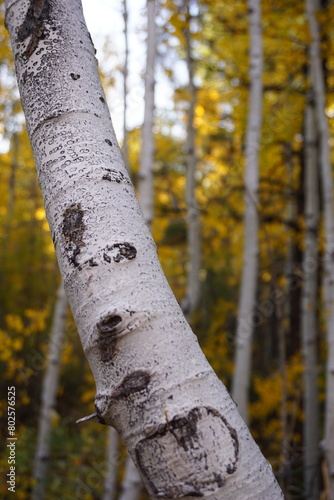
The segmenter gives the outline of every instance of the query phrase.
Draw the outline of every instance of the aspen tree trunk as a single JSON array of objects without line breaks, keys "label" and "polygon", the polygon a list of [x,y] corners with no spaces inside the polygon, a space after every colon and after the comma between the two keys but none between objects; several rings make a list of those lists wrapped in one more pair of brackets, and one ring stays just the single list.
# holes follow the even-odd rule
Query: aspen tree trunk
[{"label": "aspen tree trunk", "polygon": [[16,176],[17,169],[18,165],[19,151],[19,137],[17,132],[13,132],[11,140],[11,148],[12,156],[10,170],[10,174],[8,186],[8,203],[7,210],[8,220],[11,220],[14,214],[15,198]]},{"label": "aspen tree trunk", "polygon": [[118,500],[138,500],[143,486],[142,480],[134,463],[130,456],[128,455],[126,463],[126,467],[125,474],[122,484],[121,493]]},{"label": "aspen tree trunk", "polygon": [[108,465],[107,473],[104,485],[102,500],[114,500],[116,492],[117,469],[118,455],[119,437],[117,432],[114,428],[110,426],[108,430],[107,455]]},{"label": "aspen tree trunk", "polygon": [[310,96],[306,109],[305,124],[305,218],[306,224],[303,260],[302,319],[301,317],[304,372],[304,459],[304,486],[306,498],[313,500],[319,499],[319,483],[318,479],[319,463],[319,429],[320,425],[318,407],[317,364],[317,317],[316,313],[318,264],[317,239],[319,220],[318,177],[318,156],[314,109],[312,101],[314,97]]},{"label": "aspen tree trunk", "polygon": [[[125,166],[129,172],[128,132],[127,125],[127,90],[128,68],[128,57],[129,53],[128,40],[128,17],[127,0],[123,0],[123,11],[124,31],[125,53],[123,71],[123,135],[122,154]],[[103,500],[111,500],[115,497],[116,478],[117,468],[116,470],[117,459],[119,440],[117,431],[111,427],[108,433],[107,449],[108,465],[108,469],[104,487],[104,493]]]},{"label": "aspen tree trunk", "polygon": [[253,331],[253,314],[256,301],[256,290],[258,270],[258,226],[259,226],[257,209],[258,201],[258,160],[260,136],[262,119],[262,98],[263,90],[262,85],[263,57],[261,25],[261,0],[248,0],[250,15],[250,87],[248,120],[246,142],[245,200],[245,210],[244,225],[245,229],[244,252],[244,258],[236,337],[235,369],[232,382],[232,396],[237,404],[241,415],[247,423],[248,419],[248,397],[251,374],[251,351]]},{"label": "aspen tree trunk", "polygon": [[[293,244],[291,236],[287,235],[286,241],[286,245],[288,249],[286,261],[284,267],[284,276],[286,280],[286,284],[282,287],[279,283],[279,278],[278,273],[274,271],[272,280],[275,285],[275,302],[276,324],[278,343],[278,352],[279,370],[281,378],[281,402],[280,406],[281,438],[280,465],[279,471],[280,484],[285,494],[285,499],[288,500],[292,497],[289,491],[289,482],[291,479],[289,472],[291,467],[290,444],[288,405],[287,370],[287,332],[291,331],[290,312],[290,297],[291,293],[290,286],[291,273],[293,266]],[[286,143],[283,147],[283,155],[287,166],[286,173],[286,178],[287,186],[284,194],[286,198],[286,217],[287,221],[294,220],[296,216],[294,202],[291,195],[291,176],[293,167],[292,163],[291,144]],[[281,299],[282,294],[287,298],[282,305]]]},{"label": "aspen tree trunk", "polygon": [[[153,208],[154,202],[153,179],[154,151],[154,136],[153,129],[154,121],[155,69],[156,47],[155,16],[155,0],[147,0],[147,38],[146,43],[147,47],[145,80],[144,119],[142,129],[142,142],[138,186],[139,203],[145,219],[150,228],[153,218]],[[129,454],[126,463],[126,470],[122,485],[122,489],[121,500],[138,500],[142,489],[142,482],[141,477]]]},{"label": "aspen tree trunk", "polygon": [[67,293],[85,352],[96,382],[95,416],[100,423],[114,426],[121,434],[152,498],[190,498],[197,496],[213,500],[280,499],[282,494],[269,465],[254,442],[234,403],[206,360],[164,276],[156,254],[156,248],[140,210],[116,140],[99,78],[93,46],[83,18],[81,2],[77,0],[21,0],[6,0],[6,24],[10,32],[15,58],[18,81],[30,139],[35,158],[49,223]]},{"label": "aspen tree trunk", "polygon": [[122,153],[124,162],[127,169],[129,169],[129,161],[128,140],[127,117],[127,91],[128,69],[128,58],[129,54],[128,37],[128,17],[127,0],[123,0],[123,10],[124,30],[125,52],[123,72],[123,138]]},{"label": "aspen tree trunk", "polygon": [[[125,473],[122,481],[121,488],[121,492],[118,500],[139,500],[140,496],[143,489],[143,482],[140,474],[138,469],[134,463],[130,455],[128,453],[125,466]],[[104,500],[108,500],[107,498]]]},{"label": "aspen tree trunk", "polygon": [[187,0],[186,5],[187,28],[184,31],[186,47],[186,57],[189,83],[188,84],[188,91],[190,99],[188,111],[187,130],[186,153],[187,170],[186,175],[186,196],[187,218],[187,239],[188,261],[187,284],[186,295],[182,304],[182,309],[189,319],[199,303],[200,289],[199,275],[201,262],[200,241],[200,228],[199,211],[196,199],[195,188],[196,190],[196,148],[195,141],[196,135],[194,125],[194,117],[196,101],[196,88],[194,82],[194,60],[192,54],[190,24],[192,20],[189,7],[190,0]]},{"label": "aspen tree trunk", "polygon": [[311,34],[310,58],[311,81],[314,92],[316,122],[318,130],[320,159],[321,185],[323,204],[326,249],[324,266],[325,270],[325,304],[327,324],[327,354],[326,387],[325,430],[325,437],[323,443],[327,464],[331,499],[334,499],[334,242],[333,185],[330,158],[329,141],[329,130],[328,123],[325,113],[325,81],[321,58],[320,34],[315,12],[316,6],[315,0],[306,0],[306,12]]},{"label": "aspen tree trunk", "polygon": [[290,500],[290,496],[288,493],[288,477],[287,472],[289,465],[289,439],[288,434],[287,395],[287,384],[286,361],[286,339],[284,323],[284,315],[282,305],[279,299],[280,289],[278,285],[278,280],[276,275],[274,281],[276,285],[276,295],[275,308],[277,325],[278,347],[279,370],[281,377],[281,403],[280,412],[281,430],[282,436],[281,440],[280,467],[280,475],[281,477],[280,484],[285,494],[285,499]]},{"label": "aspen tree trunk", "polygon": [[150,226],[153,219],[153,178],[154,148],[155,150],[153,129],[154,123],[154,105],[155,69],[156,47],[155,18],[155,0],[147,0],[147,52],[145,78],[144,120],[142,128],[142,143],[138,184],[138,191],[140,206],[147,224]]},{"label": "aspen tree trunk", "polygon": [[40,417],[39,421],[38,434],[33,476],[35,480],[35,484],[32,496],[33,500],[41,500],[45,498],[46,482],[50,456],[50,439],[52,411],[55,407],[59,378],[60,361],[64,338],[65,330],[66,313],[68,304],[63,284],[62,282],[59,287],[57,301],[55,307],[49,345],[49,349],[48,362],[43,382]]}]

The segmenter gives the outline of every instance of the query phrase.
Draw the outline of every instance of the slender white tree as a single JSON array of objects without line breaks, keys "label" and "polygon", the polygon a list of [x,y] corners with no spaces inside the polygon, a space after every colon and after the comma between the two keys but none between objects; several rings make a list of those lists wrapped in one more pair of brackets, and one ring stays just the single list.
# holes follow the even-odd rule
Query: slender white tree
[{"label": "slender white tree", "polygon": [[317,139],[313,101],[313,97],[311,94],[306,108],[305,123],[305,139],[304,143],[305,153],[305,175],[304,179],[305,193],[305,220],[306,224],[304,245],[303,262],[302,314],[301,319],[304,370],[304,484],[306,497],[311,500],[317,500],[319,496],[319,483],[318,479],[319,461],[319,424],[317,370],[317,316],[316,311],[317,293],[318,257],[317,247],[318,243],[319,208],[318,189],[318,158]]},{"label": "slender white tree", "polygon": [[19,151],[19,141],[18,132],[13,132],[11,139],[11,147],[10,149],[12,153],[12,157],[10,167],[10,174],[8,186],[8,200],[7,211],[9,221],[13,217],[14,211],[15,201],[16,179],[18,165]]},{"label": "slender white tree", "polygon": [[123,76],[123,136],[122,153],[124,162],[127,169],[129,169],[129,162],[128,139],[127,116],[127,101],[128,71],[129,48],[128,37],[128,15],[127,0],[123,0],[123,11],[124,31],[124,35],[125,51],[124,55]]},{"label": "slender white tree", "polygon": [[334,499],[334,222],[333,185],[329,145],[329,130],[327,118],[325,114],[326,101],[325,96],[325,80],[321,58],[321,44],[319,28],[315,12],[318,7],[317,0],[306,0],[306,13],[309,25],[311,38],[310,49],[310,62],[311,82],[314,93],[315,113],[319,139],[319,155],[321,178],[321,187],[323,203],[325,238],[325,259],[324,263],[325,273],[324,287],[325,291],[325,302],[327,330],[327,353],[326,390],[325,429],[325,436],[323,442],[327,465],[330,496]]},{"label": "slender white tree", "polygon": [[[123,135],[122,154],[125,166],[129,171],[129,158],[128,139],[127,116],[127,101],[128,69],[129,50],[128,37],[128,15],[127,0],[123,0],[124,43],[125,45],[123,71]],[[118,433],[111,427],[108,431],[107,448],[106,452],[108,463],[108,467],[104,487],[103,500],[112,500],[115,495],[117,469],[116,467],[119,442],[118,437]]]},{"label": "slender white tree", "polygon": [[119,498],[119,500],[138,500],[138,499],[143,488],[142,480],[137,468],[134,463],[130,456],[128,455],[126,463],[125,473],[124,478],[122,482],[121,491]]},{"label": "slender white tree", "polygon": [[9,30],[15,57],[17,76],[30,139],[35,158],[49,223],[67,293],[84,349],[96,382],[95,417],[102,423],[113,426],[120,432],[152,498],[174,498],[200,496],[210,499],[281,499],[282,494],[270,467],[253,440],[232,399],[207,362],[166,281],[156,254],[156,248],[140,210],[116,140],[99,78],[93,45],[85,24],[80,0],[22,0],[6,0],[6,24]]},{"label": "slender white tree", "polygon": [[253,332],[253,316],[256,299],[258,267],[258,229],[259,225],[258,216],[258,161],[262,115],[263,83],[262,85],[263,62],[262,33],[261,24],[261,0],[248,0],[250,16],[250,56],[249,65],[250,85],[248,119],[246,141],[245,193],[245,205],[244,228],[245,226],[243,269],[237,323],[235,350],[235,368],[232,383],[232,395],[244,420],[248,422],[248,403],[251,372],[251,352]]},{"label": "slender white tree", "polygon": [[40,416],[39,422],[36,453],[35,454],[34,472],[33,474],[35,481],[32,497],[35,500],[43,500],[45,496],[46,483],[50,457],[50,436],[52,424],[52,411],[54,411],[59,380],[60,362],[61,355],[65,333],[65,326],[68,303],[62,282],[59,287],[57,299],[54,312],[49,344],[49,350],[47,366],[43,382]]},{"label": "slender white tree", "polygon": [[117,469],[118,457],[119,437],[117,432],[111,425],[108,429],[107,454],[107,460],[108,466],[104,486],[102,500],[114,500],[116,493]]},{"label": "slender white tree", "polygon": [[188,74],[188,82],[189,104],[187,116],[186,164],[187,168],[186,175],[186,196],[187,218],[187,241],[188,261],[187,284],[186,294],[182,304],[182,309],[189,319],[197,306],[200,295],[200,286],[199,275],[201,263],[200,221],[198,204],[196,198],[196,169],[197,165],[196,152],[196,133],[194,123],[195,108],[197,99],[196,87],[194,81],[194,60],[192,52],[191,27],[192,19],[190,7],[190,0],[187,0],[185,5],[186,11],[186,27],[184,31],[186,54],[186,59]]},{"label": "slender white tree", "polygon": [[[142,127],[142,142],[138,183],[138,191],[139,203],[148,226],[150,227],[153,219],[154,211],[154,196],[153,177],[154,155],[154,134],[153,130],[154,118],[155,74],[156,44],[155,11],[155,0],[147,0],[147,27],[146,50],[146,67],[144,80],[145,84],[144,111],[144,119]],[[129,454],[126,463],[126,469],[122,485],[121,500],[138,500],[143,486],[140,475]]]},{"label": "slender white tree", "polygon": [[147,38],[146,42],[147,50],[146,62],[145,81],[144,118],[142,129],[142,142],[138,183],[138,192],[140,205],[146,222],[150,226],[153,219],[153,176],[154,154],[155,147],[153,127],[154,125],[154,106],[155,84],[156,39],[155,16],[155,0],[147,0]]}]

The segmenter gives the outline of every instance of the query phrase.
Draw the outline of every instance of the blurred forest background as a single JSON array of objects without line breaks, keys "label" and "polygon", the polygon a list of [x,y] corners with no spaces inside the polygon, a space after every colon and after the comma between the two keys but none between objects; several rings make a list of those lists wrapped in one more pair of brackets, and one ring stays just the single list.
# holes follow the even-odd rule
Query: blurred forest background
[{"label": "blurred forest background", "polygon": [[[317,80],[312,72],[312,36],[305,2],[263,0],[261,21],[263,57],[262,122],[259,138],[259,186],[257,192],[258,239],[256,291],[250,323],[252,330],[252,358],[248,406],[250,430],[271,465],[288,499],[326,498],[327,474],[320,442],[325,435],[326,369],[329,337],[327,329],[332,310],[328,310],[326,248],[329,236],[324,216],[329,205],[320,175],[324,142],[332,153],[329,159],[333,165],[334,122],[334,1],[322,0],[316,7],[315,21],[320,31],[319,54],[324,85],[324,115],[328,133],[326,140],[317,111]],[[230,388],[233,380],[238,310],[244,262],[244,238],[246,139],[250,88],[250,13],[247,1],[199,0],[157,0],[155,13],[156,35],[156,71],[164,80],[169,101],[155,98],[153,191],[154,199],[153,233],[163,268],[179,303],[183,303],[188,287],[190,204],[186,194],[187,174],[191,156],[195,163],[193,196],[198,232],[200,263],[197,275],[199,292],[192,310],[185,309],[204,352],[221,380]],[[60,278],[21,109],[7,31],[4,26],[4,6],[1,0],[0,45],[0,340],[1,429],[7,429],[7,386],[16,387],[16,499],[31,499],[34,484],[33,471],[43,380],[47,365],[49,341]],[[45,499],[101,499],[108,468],[107,448],[108,430],[94,421],[76,425],[76,420],[94,412],[95,383],[82,350],[73,320],[67,312],[56,401],[51,412],[51,438]],[[112,54],[112,19],[100,70],[106,95],[127,76],[126,56]],[[126,123],[120,141],[135,187],[138,183],[143,127],[132,128]],[[307,371],[317,397],[311,399],[315,414],[311,430],[317,441],[313,464],[306,461],[306,402],[309,398]],[[115,498],[119,498],[126,467],[126,450],[120,444],[115,461],[116,479]],[[138,20],[138,36],[145,38],[146,10]],[[6,449],[0,455],[0,469],[6,471],[8,454]],[[305,491],[309,477],[317,484],[311,495]],[[307,176],[309,159],[313,158],[313,182]],[[7,498],[7,484],[1,483],[0,496]],[[119,11],[124,15],[125,2],[119,1]],[[312,333],[304,333],[311,324]],[[142,491],[140,499],[149,498]]]}]

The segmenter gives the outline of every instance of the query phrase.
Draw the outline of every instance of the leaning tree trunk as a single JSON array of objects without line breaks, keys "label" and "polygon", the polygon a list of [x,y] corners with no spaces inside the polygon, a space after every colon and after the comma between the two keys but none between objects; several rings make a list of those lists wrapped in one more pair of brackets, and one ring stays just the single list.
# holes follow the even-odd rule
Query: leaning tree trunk
[{"label": "leaning tree trunk", "polygon": [[325,81],[321,58],[321,45],[319,29],[315,13],[316,4],[315,0],[306,0],[306,12],[311,34],[310,57],[311,82],[314,93],[316,122],[318,127],[322,197],[323,202],[325,237],[325,260],[324,264],[325,272],[325,305],[327,321],[327,361],[326,384],[325,435],[323,443],[327,464],[330,494],[334,499],[334,244],[333,185],[330,159],[328,122],[325,113]]},{"label": "leaning tree trunk", "polygon": [[189,0],[186,1],[186,9],[187,27],[184,31],[185,42],[186,46],[186,58],[188,74],[188,82],[189,104],[187,121],[186,160],[187,171],[186,172],[186,197],[187,219],[187,242],[188,260],[187,283],[186,294],[182,304],[182,308],[187,317],[191,317],[198,304],[200,293],[200,287],[199,276],[201,260],[200,224],[198,204],[196,198],[196,146],[195,142],[196,136],[194,124],[194,116],[197,97],[196,92],[196,87],[194,81],[194,61],[192,53],[192,49],[190,25],[192,17],[190,11]]},{"label": "leaning tree trunk", "polygon": [[96,382],[95,415],[100,423],[114,426],[121,434],[152,498],[199,496],[210,499],[279,499],[282,494],[269,465],[254,442],[234,403],[206,360],[170,289],[159,264],[155,246],[138,204],[116,140],[99,77],[92,43],[83,18],[81,2],[77,0],[21,0],[6,0],[6,19],[15,56],[17,76],[30,139],[34,153],[47,214],[66,290],[84,349]]},{"label": "leaning tree trunk", "polygon": [[35,457],[34,470],[33,474],[35,482],[32,498],[35,500],[41,500],[45,498],[46,481],[50,457],[50,438],[52,415],[52,411],[55,406],[59,377],[60,361],[65,331],[65,325],[68,302],[62,282],[59,287],[57,300],[55,308],[50,338],[48,360],[47,367],[43,383],[42,398],[38,431],[37,446]]},{"label": "leaning tree trunk", "polygon": [[251,351],[253,331],[253,316],[256,299],[256,291],[258,268],[258,181],[258,158],[262,117],[262,98],[263,90],[262,85],[263,57],[261,27],[261,0],[248,0],[250,15],[250,88],[246,148],[245,195],[245,211],[244,224],[245,230],[243,270],[237,323],[235,355],[235,369],[232,382],[232,395],[244,420],[248,422],[248,397],[251,374]]}]

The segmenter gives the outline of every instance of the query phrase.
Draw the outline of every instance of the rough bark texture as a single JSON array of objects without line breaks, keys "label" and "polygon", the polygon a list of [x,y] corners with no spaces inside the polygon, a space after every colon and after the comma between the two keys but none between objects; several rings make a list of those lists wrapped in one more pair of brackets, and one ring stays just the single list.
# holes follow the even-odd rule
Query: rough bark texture
[{"label": "rough bark texture", "polygon": [[50,456],[50,435],[52,424],[52,412],[55,406],[59,377],[60,361],[65,331],[65,327],[66,315],[68,303],[62,282],[58,291],[58,296],[55,308],[52,328],[50,337],[48,363],[43,383],[40,414],[36,452],[35,456],[34,473],[35,484],[32,496],[33,500],[41,500],[45,498],[46,482]]},{"label": "rough bark texture", "polygon": [[187,27],[184,32],[186,47],[186,58],[188,73],[188,80],[189,104],[187,120],[186,162],[187,169],[186,178],[186,196],[187,218],[187,245],[188,259],[187,286],[186,295],[182,304],[182,308],[187,317],[191,318],[192,314],[197,307],[200,295],[200,285],[199,276],[201,260],[200,221],[199,214],[199,210],[196,198],[196,168],[197,164],[196,155],[196,146],[195,142],[196,134],[194,124],[194,118],[197,96],[194,81],[194,60],[192,55],[191,36],[190,28],[191,18],[189,0],[186,3],[186,9]]},{"label": "rough bark texture", "polygon": [[245,193],[245,223],[244,258],[237,326],[236,341],[235,368],[232,384],[232,395],[244,420],[248,422],[248,402],[251,371],[251,351],[253,331],[253,316],[256,299],[256,291],[258,268],[258,214],[257,210],[258,200],[258,158],[262,116],[262,110],[263,88],[262,84],[263,60],[261,19],[261,0],[248,0],[250,16],[250,88],[246,148]]},{"label": "rough bark texture", "polygon": [[155,26],[155,0],[147,0],[147,55],[145,77],[145,99],[144,120],[142,128],[142,143],[138,184],[138,192],[141,208],[146,222],[150,225],[153,219],[153,176],[154,154],[154,135],[153,131],[154,119],[154,98],[155,76],[156,41]]},{"label": "rough bark texture", "polygon": [[319,29],[315,11],[317,4],[316,0],[306,0],[306,12],[311,34],[310,57],[311,81],[314,93],[316,120],[319,138],[321,185],[323,204],[326,248],[324,265],[325,271],[325,304],[327,324],[327,338],[328,356],[327,361],[325,427],[325,437],[323,444],[327,462],[330,492],[331,498],[334,498],[334,246],[333,185],[330,159],[328,122],[325,113],[325,81],[321,58],[321,46]]},{"label": "rough bark texture", "polygon": [[121,434],[135,463],[138,467],[152,498],[192,498],[196,496],[218,500],[261,498],[265,500],[283,498],[270,466],[259,451],[229,395],[208,364],[167,283],[156,255],[156,248],[140,210],[116,140],[98,74],[93,45],[84,22],[80,0],[6,0],[6,21],[11,35],[21,96],[47,214],[66,290],[85,352],[95,378],[97,391],[95,402],[98,421],[113,425]]}]

